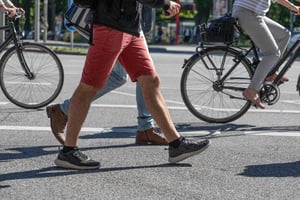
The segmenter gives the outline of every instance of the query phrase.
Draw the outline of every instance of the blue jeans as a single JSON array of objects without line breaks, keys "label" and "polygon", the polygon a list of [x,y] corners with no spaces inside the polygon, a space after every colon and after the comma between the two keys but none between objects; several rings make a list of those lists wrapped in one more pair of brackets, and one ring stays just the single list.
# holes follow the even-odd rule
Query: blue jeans
[{"label": "blue jeans", "polygon": [[[93,99],[93,101],[99,98],[109,92],[121,86],[126,83],[127,79],[127,74],[125,70],[119,62],[117,61],[104,87],[99,91],[98,92]],[[140,131],[146,130],[154,127],[155,125],[154,121],[151,115],[148,111],[144,102],[144,100],[142,94],[141,88],[138,82],[136,84],[136,100],[137,104],[138,114],[137,121],[138,119],[138,125],[137,129]],[[67,115],[68,115],[70,104],[70,100],[72,99],[66,99],[60,106],[61,110]]]}]

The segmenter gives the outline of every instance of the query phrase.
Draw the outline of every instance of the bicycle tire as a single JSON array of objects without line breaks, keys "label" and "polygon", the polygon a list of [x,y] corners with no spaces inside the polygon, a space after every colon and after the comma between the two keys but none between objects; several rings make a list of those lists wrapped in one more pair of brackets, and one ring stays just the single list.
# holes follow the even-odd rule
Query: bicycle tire
[{"label": "bicycle tire", "polygon": [[59,94],[63,86],[64,80],[64,74],[63,67],[60,60],[54,52],[45,46],[39,44],[35,44],[27,42],[24,42],[19,48],[30,70],[34,74],[34,79],[29,79],[23,69],[18,57],[16,47],[12,47],[5,52],[1,59],[0,74],[0,86],[6,98],[16,105],[28,109],[37,109],[45,106],[51,103]]},{"label": "bicycle tire", "polygon": [[[183,66],[184,69],[181,78],[180,89],[181,87],[181,94],[184,102],[189,111],[198,118],[209,123],[225,123],[233,121],[245,114],[251,105],[249,101],[246,101],[243,97],[242,92],[250,83],[253,72],[249,60],[245,58],[240,61],[231,73],[229,73],[226,79],[225,79],[225,75],[238,60],[241,56],[241,53],[232,48],[220,46],[218,47],[210,47],[202,50],[191,57]],[[225,80],[222,81],[223,77]],[[214,65],[216,69],[213,68]]]}]

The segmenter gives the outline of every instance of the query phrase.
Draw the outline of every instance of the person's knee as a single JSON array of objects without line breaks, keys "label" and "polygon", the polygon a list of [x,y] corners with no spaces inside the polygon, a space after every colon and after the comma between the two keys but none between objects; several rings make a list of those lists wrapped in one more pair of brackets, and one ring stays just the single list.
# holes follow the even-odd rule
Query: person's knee
[{"label": "person's knee", "polygon": [[285,33],[283,37],[284,40],[289,41],[291,37],[291,32],[287,29],[286,28]]},{"label": "person's knee", "polygon": [[158,88],[160,85],[160,80],[159,76],[154,76],[151,83],[153,84],[151,85],[155,88]]},{"label": "person's knee", "polygon": [[280,38],[279,39],[279,43],[281,43],[283,45],[287,45],[291,37],[291,32],[287,29],[285,29],[282,33]]},{"label": "person's knee", "polygon": [[117,88],[123,85],[127,82],[128,76],[126,73],[124,74],[115,73],[113,70],[110,76],[109,75],[109,80],[107,81],[111,82],[112,85],[116,88]]},{"label": "person's knee", "polygon": [[268,58],[274,60],[278,60],[276,59],[280,58],[281,54],[281,52],[279,48],[278,47],[274,48],[276,47],[272,48],[270,48],[262,52],[265,58]]},{"label": "person's knee", "polygon": [[123,75],[125,76],[121,76],[117,78],[115,84],[119,86],[118,87],[122,86],[123,85],[127,82],[128,78],[128,75]]},{"label": "person's knee", "polygon": [[142,89],[152,90],[153,89],[159,88],[160,84],[160,79],[158,75],[143,75],[137,78],[137,79]]},{"label": "person's knee", "polygon": [[76,91],[77,95],[80,96],[84,97],[91,98],[99,91],[99,88],[91,85],[89,85],[85,83],[81,82],[77,88]]},{"label": "person's knee", "polygon": [[152,76],[146,76],[142,77],[141,81],[143,82],[142,84],[140,81],[141,86],[143,84],[147,87],[150,88],[158,88],[160,85],[160,79],[158,75],[154,75]]}]

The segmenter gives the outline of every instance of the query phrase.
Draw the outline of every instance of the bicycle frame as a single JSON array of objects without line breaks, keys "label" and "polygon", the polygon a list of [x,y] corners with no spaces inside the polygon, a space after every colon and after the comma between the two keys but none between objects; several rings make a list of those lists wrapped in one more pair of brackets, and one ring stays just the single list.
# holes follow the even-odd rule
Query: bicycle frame
[{"label": "bicycle frame", "polygon": [[[190,112],[200,119],[212,123],[226,123],[237,119],[247,112],[252,103],[244,97],[243,92],[249,85],[257,67],[256,67],[261,61],[258,48],[248,35],[244,33],[237,23],[234,26],[240,34],[240,36],[245,37],[250,43],[249,49],[233,45],[238,38],[232,38],[231,42],[226,42],[222,45],[218,44],[206,47],[205,42],[215,42],[213,37],[203,38],[203,42],[196,48],[196,52],[189,58],[185,60],[183,66],[184,70],[181,77],[180,87],[183,100]],[[272,105],[279,101],[280,95],[279,85],[283,84],[282,78],[291,66],[300,53],[300,38],[279,58],[269,75],[273,74],[276,70],[280,73],[272,82],[264,81],[259,91],[259,95],[262,102]],[[298,80],[298,89],[300,92],[300,74]],[[202,33],[205,34],[206,28]]]},{"label": "bicycle frame", "polygon": [[7,25],[3,26],[0,27],[0,31],[6,32],[4,31],[9,30],[10,32],[9,36],[6,38],[2,44],[0,44],[0,52],[1,52],[6,48],[7,48],[12,41],[16,49],[17,55],[23,69],[26,73],[26,75],[29,79],[33,79],[34,77],[33,73],[30,70],[21,52],[21,46],[22,44],[20,39],[18,38],[16,30],[14,24],[15,19],[9,19],[9,21]]},{"label": "bicycle frame", "polygon": [[[300,52],[300,40],[298,39],[292,46],[284,55],[275,66],[274,69],[274,70],[278,70],[283,63],[287,60],[286,64],[284,66],[280,71],[278,75],[273,82],[276,85],[280,85],[281,81],[281,79],[288,70],[292,65],[296,59]],[[291,56],[290,57],[290,58],[287,57]]]},{"label": "bicycle frame", "polygon": [[[279,60],[276,64],[274,68],[272,69],[271,73],[275,73],[281,66],[286,60],[287,60],[286,64],[284,66],[280,71],[278,75],[273,82],[274,85],[278,85],[282,84],[281,79],[284,75],[289,69],[299,54],[300,52],[300,40],[298,39],[285,53]],[[251,51],[253,52],[255,60],[256,61],[250,63],[257,65],[259,61],[259,57],[255,43],[253,42],[249,36],[245,35],[242,29],[237,25],[236,25],[238,32],[243,35],[249,40],[251,44],[251,48],[244,53],[244,57],[247,57]]]}]

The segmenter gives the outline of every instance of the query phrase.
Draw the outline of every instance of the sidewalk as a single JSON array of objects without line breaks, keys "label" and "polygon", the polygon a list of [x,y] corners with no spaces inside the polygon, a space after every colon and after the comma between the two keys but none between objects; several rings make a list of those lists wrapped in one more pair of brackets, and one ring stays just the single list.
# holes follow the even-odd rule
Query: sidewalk
[{"label": "sidewalk", "polygon": [[[190,54],[194,53],[197,46],[198,45],[193,44],[187,45],[160,45],[150,44],[148,45],[150,53],[192,53]],[[72,47],[72,44],[68,42],[57,41],[47,40],[46,42],[40,41],[39,43],[43,44],[47,46],[57,46]],[[85,43],[74,43],[73,46],[73,48],[88,48],[89,45]],[[33,42],[35,41],[31,41],[29,42]]]},{"label": "sidewalk", "polygon": [[162,53],[166,52],[171,53],[189,53],[193,54],[194,53],[197,46],[198,45],[193,44],[189,45],[153,45],[149,44],[148,46],[151,53]]}]

